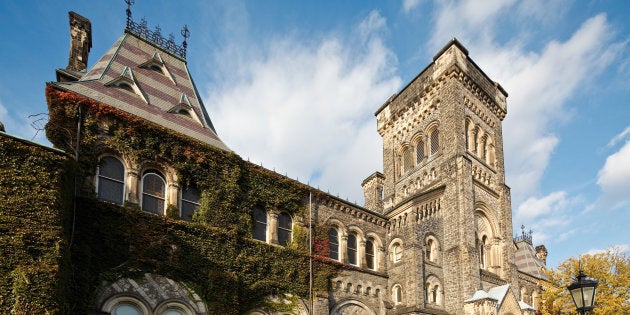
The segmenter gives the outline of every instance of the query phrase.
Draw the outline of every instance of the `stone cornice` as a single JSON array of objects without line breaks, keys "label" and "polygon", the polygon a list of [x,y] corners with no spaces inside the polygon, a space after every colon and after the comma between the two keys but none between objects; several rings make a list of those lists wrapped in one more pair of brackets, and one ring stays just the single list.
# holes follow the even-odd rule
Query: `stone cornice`
[{"label": "stone cornice", "polygon": [[364,221],[370,223],[383,227],[387,226],[387,219],[379,215],[374,214],[366,211],[360,208],[344,203],[332,198],[325,198],[320,197],[319,199],[315,200],[315,202],[326,206],[342,213],[348,214],[356,218]]}]

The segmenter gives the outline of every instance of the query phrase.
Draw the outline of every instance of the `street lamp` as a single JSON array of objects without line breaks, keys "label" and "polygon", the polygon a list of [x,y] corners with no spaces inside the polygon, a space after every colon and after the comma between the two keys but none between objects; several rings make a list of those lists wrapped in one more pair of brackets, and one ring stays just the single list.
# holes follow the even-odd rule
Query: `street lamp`
[{"label": "street lamp", "polygon": [[568,286],[568,290],[569,290],[574,303],[579,314],[585,315],[588,312],[593,310],[595,299],[595,294],[598,283],[598,281],[587,277],[580,268],[579,274],[576,276],[576,280]]}]

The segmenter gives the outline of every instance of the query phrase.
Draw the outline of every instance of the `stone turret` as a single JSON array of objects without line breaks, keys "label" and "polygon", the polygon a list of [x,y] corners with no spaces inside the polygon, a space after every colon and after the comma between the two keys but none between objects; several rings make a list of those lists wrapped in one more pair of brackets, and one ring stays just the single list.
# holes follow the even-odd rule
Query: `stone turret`
[{"label": "stone turret", "polygon": [[536,249],[536,255],[538,259],[540,259],[546,266],[546,260],[548,253],[548,252],[545,246],[543,245],[538,245],[540,246],[536,246],[535,251]]}]

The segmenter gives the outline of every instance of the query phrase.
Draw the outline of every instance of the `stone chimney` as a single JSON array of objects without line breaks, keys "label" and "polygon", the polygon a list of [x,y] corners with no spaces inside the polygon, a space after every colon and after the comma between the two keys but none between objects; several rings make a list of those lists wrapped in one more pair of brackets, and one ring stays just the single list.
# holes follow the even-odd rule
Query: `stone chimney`
[{"label": "stone chimney", "polygon": [[70,36],[70,51],[68,65],[65,70],[76,71],[83,71],[87,68],[89,52],[92,46],[91,29],[91,24],[88,19],[70,10],[69,14]]},{"label": "stone chimney", "polygon": [[383,174],[379,172],[375,172],[364,180],[362,183],[362,187],[364,192],[365,203],[364,207],[372,211],[382,213],[383,211],[383,187],[385,178]]},{"label": "stone chimney", "polygon": [[536,249],[536,257],[539,259],[546,265],[546,260],[548,252],[547,251],[546,247],[543,245],[538,245],[540,246],[536,246],[535,251]]}]

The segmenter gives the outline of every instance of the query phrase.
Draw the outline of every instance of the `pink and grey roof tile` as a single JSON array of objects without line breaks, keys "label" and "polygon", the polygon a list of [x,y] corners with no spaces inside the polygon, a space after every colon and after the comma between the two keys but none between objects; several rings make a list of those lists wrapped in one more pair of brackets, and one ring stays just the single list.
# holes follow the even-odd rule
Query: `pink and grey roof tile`
[{"label": "pink and grey roof tile", "polygon": [[[230,150],[218,136],[205,109],[186,65],[186,61],[129,32],[125,32],[105,54],[76,82],[56,82],[52,84],[64,90],[70,91],[145,119],[223,150]],[[170,110],[181,104],[183,98],[186,102],[184,107],[194,111],[194,115],[184,115]],[[132,86],[139,94],[120,87],[115,83],[122,80]],[[164,73],[143,65],[157,64],[166,69]]]}]

